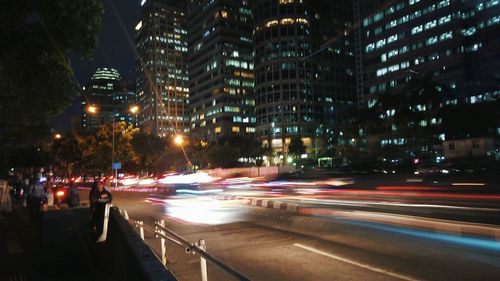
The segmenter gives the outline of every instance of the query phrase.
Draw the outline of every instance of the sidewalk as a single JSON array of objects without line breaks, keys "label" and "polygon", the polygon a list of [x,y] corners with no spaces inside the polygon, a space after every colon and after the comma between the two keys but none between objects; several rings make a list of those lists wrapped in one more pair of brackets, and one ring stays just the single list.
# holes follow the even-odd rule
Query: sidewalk
[{"label": "sidewalk", "polygon": [[42,223],[31,222],[26,209],[18,202],[12,201],[12,212],[5,215],[5,220],[0,223],[0,280],[18,281],[25,280],[55,281],[64,280],[99,280],[90,249],[88,214],[88,208],[80,208],[52,210],[43,213]]}]

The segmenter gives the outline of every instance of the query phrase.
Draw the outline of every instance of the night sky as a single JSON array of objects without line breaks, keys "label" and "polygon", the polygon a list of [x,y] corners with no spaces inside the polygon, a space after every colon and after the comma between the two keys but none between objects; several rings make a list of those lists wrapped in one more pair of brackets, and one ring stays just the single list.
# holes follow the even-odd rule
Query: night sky
[{"label": "night sky", "polygon": [[[102,67],[112,67],[117,69],[122,76],[129,79],[133,79],[135,75],[135,49],[133,41],[134,28],[140,12],[140,0],[103,0],[104,8],[101,31],[99,35],[99,45],[95,51],[93,57],[90,61],[81,60],[77,55],[70,55],[71,64],[75,73],[75,77],[82,86],[86,85],[97,68]],[[74,100],[72,105],[66,109],[64,113],[54,119],[52,126],[55,131],[63,131],[71,128],[70,119],[74,116],[80,116],[80,111],[81,95]]]}]

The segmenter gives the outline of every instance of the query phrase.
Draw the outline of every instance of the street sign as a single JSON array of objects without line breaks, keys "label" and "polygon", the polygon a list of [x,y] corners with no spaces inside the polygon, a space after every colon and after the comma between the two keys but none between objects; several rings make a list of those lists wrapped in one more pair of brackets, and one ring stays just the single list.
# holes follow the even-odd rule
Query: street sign
[{"label": "street sign", "polygon": [[112,165],[112,169],[116,170],[121,169],[121,162],[113,162]]}]

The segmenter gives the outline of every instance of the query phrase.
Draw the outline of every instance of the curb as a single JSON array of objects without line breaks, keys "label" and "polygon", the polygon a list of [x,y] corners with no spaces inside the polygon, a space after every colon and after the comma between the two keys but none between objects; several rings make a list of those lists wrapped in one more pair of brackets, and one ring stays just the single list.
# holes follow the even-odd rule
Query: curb
[{"label": "curb", "polygon": [[[105,187],[109,190],[115,192],[115,191],[120,192],[122,191],[127,192],[152,192],[161,191],[161,188],[159,187],[140,187],[133,186],[129,187],[117,187],[119,188],[111,187]],[[77,189],[82,190],[91,190],[91,188],[89,187],[77,187]]]},{"label": "curb", "polygon": [[219,195],[215,197],[219,200],[230,200],[241,201],[245,204],[257,207],[268,208],[276,209],[285,211],[297,213],[301,213],[301,209],[300,205],[291,203],[287,203],[273,200],[265,199],[253,198],[236,196],[224,195]]},{"label": "curb", "polygon": [[386,213],[379,213],[359,211],[344,211],[319,208],[313,208],[303,207],[298,204],[292,204],[274,200],[235,196],[219,195],[215,197],[220,200],[231,200],[240,201],[247,205],[264,208],[270,208],[299,214],[313,216],[311,215],[330,216],[340,218],[355,220],[368,220],[375,223],[394,225],[407,228],[459,236],[471,236],[500,241],[500,226],[485,224],[447,220],[443,219],[427,218],[405,215]]}]

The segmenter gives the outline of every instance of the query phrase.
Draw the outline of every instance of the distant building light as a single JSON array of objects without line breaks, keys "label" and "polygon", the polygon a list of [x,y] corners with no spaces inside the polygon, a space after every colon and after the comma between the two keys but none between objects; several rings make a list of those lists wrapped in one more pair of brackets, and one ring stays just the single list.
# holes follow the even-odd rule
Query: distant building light
[{"label": "distant building light", "polygon": [[136,25],[135,30],[137,31],[141,29],[142,27],[142,21],[141,21]]}]

